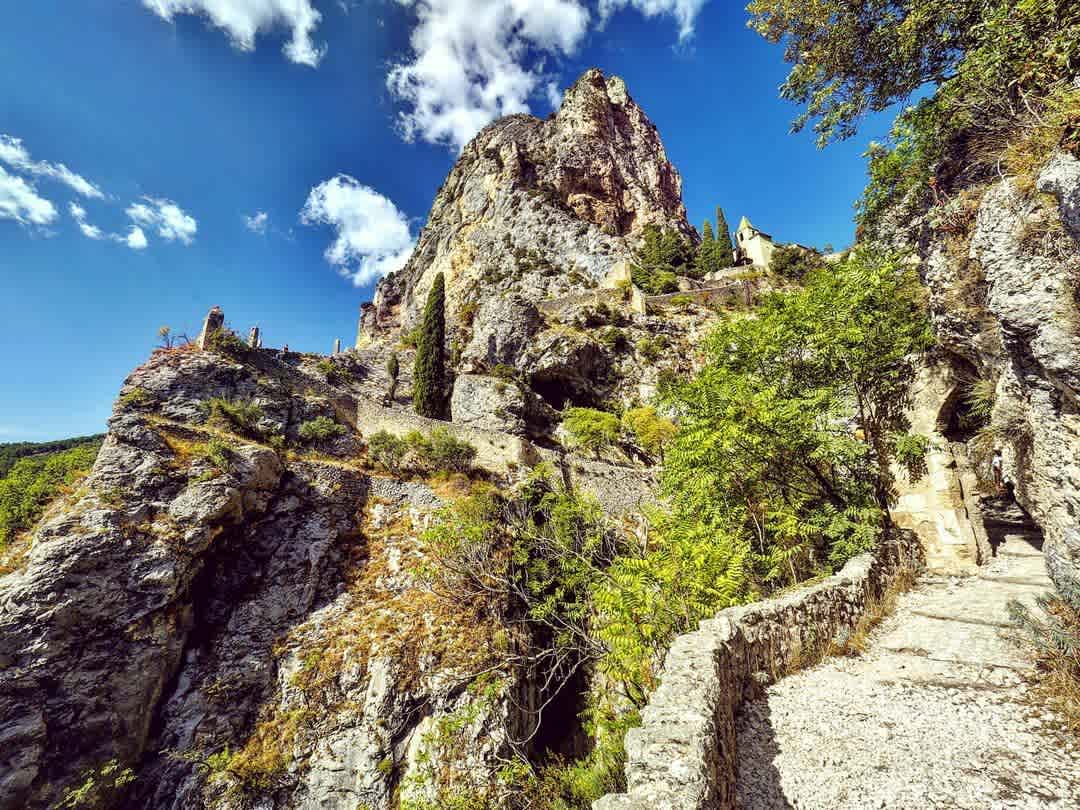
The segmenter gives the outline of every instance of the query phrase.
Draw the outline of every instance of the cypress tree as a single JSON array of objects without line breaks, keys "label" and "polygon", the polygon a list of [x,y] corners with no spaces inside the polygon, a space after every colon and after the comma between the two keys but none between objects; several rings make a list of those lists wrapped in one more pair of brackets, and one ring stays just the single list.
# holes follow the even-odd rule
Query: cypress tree
[{"label": "cypress tree", "polygon": [[389,357],[387,361],[387,369],[390,379],[390,383],[387,396],[388,400],[393,401],[395,397],[399,376],[399,359],[397,353],[393,352]]},{"label": "cypress tree", "polygon": [[704,221],[702,232],[702,245],[708,244],[714,242],[714,236],[712,226],[709,220]]},{"label": "cypress tree", "polygon": [[721,208],[717,205],[716,214],[716,252],[721,262],[721,268],[733,265],[733,253],[734,247],[731,239],[730,230],[723,212]]},{"label": "cypress tree", "polygon": [[444,354],[445,332],[445,294],[443,273],[438,273],[428,296],[423,315],[422,327],[417,344],[413,375],[413,402],[415,411],[422,416],[433,418],[441,418],[443,411],[443,400],[445,380],[445,359]]}]

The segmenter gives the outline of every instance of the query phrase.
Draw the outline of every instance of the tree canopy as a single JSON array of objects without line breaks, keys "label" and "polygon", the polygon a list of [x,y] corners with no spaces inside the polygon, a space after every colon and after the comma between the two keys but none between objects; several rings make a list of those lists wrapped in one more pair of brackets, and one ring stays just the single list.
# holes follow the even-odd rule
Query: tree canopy
[{"label": "tree canopy", "polygon": [[444,410],[445,388],[445,286],[443,273],[438,273],[435,278],[427,299],[417,344],[413,376],[413,397],[414,409],[418,414],[431,418],[442,418]]}]

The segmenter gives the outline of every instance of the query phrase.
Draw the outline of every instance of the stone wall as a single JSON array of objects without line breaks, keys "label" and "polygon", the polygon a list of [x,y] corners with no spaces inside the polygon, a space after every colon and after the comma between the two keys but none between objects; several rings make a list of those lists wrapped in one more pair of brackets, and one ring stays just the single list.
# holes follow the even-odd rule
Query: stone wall
[{"label": "stone wall", "polygon": [[369,438],[372,434],[382,431],[401,437],[415,430],[427,435],[437,428],[442,428],[459,440],[467,441],[476,448],[477,454],[473,462],[476,467],[499,474],[511,474],[520,468],[534,466],[540,459],[535,447],[525,439],[501,432],[467,427],[449,422],[426,418],[404,410],[387,408],[370,401],[360,401],[357,406],[357,429],[364,438]]},{"label": "stone wall", "polygon": [[691,301],[703,305],[737,306],[746,304],[747,291],[752,295],[759,285],[753,280],[740,280],[716,286],[705,288],[658,295],[649,295],[644,297],[646,307],[650,309],[684,301]]},{"label": "stone wall", "polygon": [[848,562],[839,573],[821,583],[764,602],[726,609],[713,618],[702,622],[698,630],[676,638],[666,657],[661,684],[642,713],[642,726],[627,733],[627,794],[609,794],[593,803],[594,810],[725,810],[736,807],[736,743],[735,720],[742,702],[771,681],[796,668],[834,639],[842,639],[853,630],[870,602],[884,592],[902,566],[921,562],[921,550],[916,538],[907,531],[872,554],[864,554]]}]

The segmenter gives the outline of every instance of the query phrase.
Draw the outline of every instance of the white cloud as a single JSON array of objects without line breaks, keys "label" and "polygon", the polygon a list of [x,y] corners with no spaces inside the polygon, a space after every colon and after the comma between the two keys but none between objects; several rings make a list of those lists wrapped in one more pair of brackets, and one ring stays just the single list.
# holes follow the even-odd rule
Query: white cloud
[{"label": "white cloud", "polygon": [[262,235],[266,233],[268,225],[268,213],[261,211],[257,211],[254,215],[243,217],[246,228],[255,233]]},{"label": "white cloud", "polygon": [[341,174],[312,188],[300,216],[303,223],[331,225],[336,231],[336,238],[324,253],[326,260],[336,266],[343,276],[351,278],[357,286],[367,284],[405,265],[413,248],[415,241],[410,233],[407,219],[392,201],[348,175]]},{"label": "white cloud", "polygon": [[76,203],[72,202],[69,205],[69,212],[78,225],[81,232],[88,238],[98,240],[105,238],[105,234],[98,227],[88,223],[86,219],[87,215],[85,209]]},{"label": "white cloud", "polygon": [[589,12],[580,0],[397,0],[415,11],[419,21],[410,38],[412,60],[394,65],[386,81],[391,93],[409,106],[398,118],[406,140],[418,139],[460,149],[486,124],[503,115],[530,111],[527,101],[544,79],[542,64],[544,55],[572,54],[578,47],[588,28]]},{"label": "white cloud", "polygon": [[52,202],[40,196],[32,185],[22,178],[10,174],[0,165],[0,219],[10,219],[24,225],[44,226],[54,222],[59,214]]},{"label": "white cloud", "polygon": [[19,173],[48,178],[65,184],[84,197],[103,199],[104,194],[98,187],[80,175],[73,172],[65,165],[33,160],[21,139],[5,134],[0,134],[0,162],[4,162],[13,170]]},{"label": "white cloud", "polygon": [[178,241],[189,245],[197,231],[197,221],[185,212],[175,203],[170,200],[144,197],[145,202],[134,203],[126,209],[126,213],[136,225],[156,229],[159,236],[167,241]]},{"label": "white cloud", "polygon": [[679,39],[685,40],[692,35],[697,16],[708,0],[599,0],[598,10],[602,26],[616,11],[629,6],[634,8],[648,18],[664,15],[673,16],[679,25]]},{"label": "white cloud", "polygon": [[130,248],[134,250],[142,250],[146,248],[148,244],[147,240],[143,231],[139,226],[132,226],[131,230],[126,237],[114,237],[119,241],[125,244]]},{"label": "white cloud", "polygon": [[256,35],[280,26],[291,30],[291,38],[282,49],[288,59],[295,63],[316,67],[324,54],[326,47],[314,44],[312,36],[321,19],[321,15],[308,0],[142,0],[143,5],[166,21],[172,21],[176,14],[205,15],[213,25],[225,31],[236,48],[245,51],[254,51]]},{"label": "white cloud", "polygon": [[561,107],[564,95],[555,82],[548,82],[545,89],[548,101],[553,110],[557,110]]}]

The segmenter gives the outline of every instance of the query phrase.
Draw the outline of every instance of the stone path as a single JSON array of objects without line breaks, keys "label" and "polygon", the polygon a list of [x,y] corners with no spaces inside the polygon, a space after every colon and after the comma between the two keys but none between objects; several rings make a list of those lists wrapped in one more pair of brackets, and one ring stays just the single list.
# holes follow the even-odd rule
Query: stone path
[{"label": "stone path", "polygon": [[769,689],[766,698],[746,705],[738,726],[739,806],[749,810],[841,808],[1080,808],[1080,744],[1055,728],[1053,716],[1026,702],[1025,657],[1010,641],[1006,604],[1013,598],[1032,604],[1034,596],[1050,588],[1041,552],[1021,535],[1008,535],[991,562],[970,578],[924,577],[912,592],[902,596],[895,612],[873,633],[869,650],[861,656],[829,659],[819,666],[784,679]]}]

